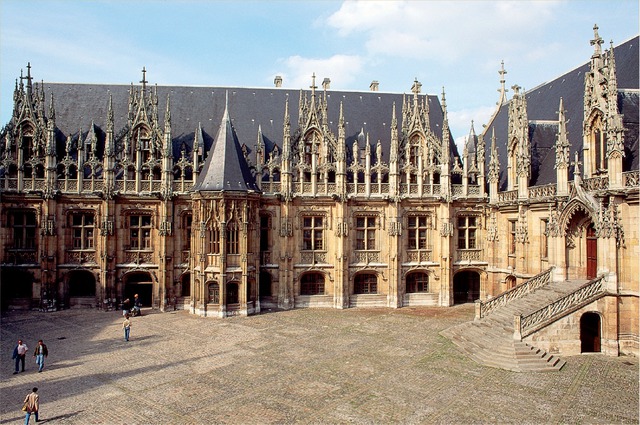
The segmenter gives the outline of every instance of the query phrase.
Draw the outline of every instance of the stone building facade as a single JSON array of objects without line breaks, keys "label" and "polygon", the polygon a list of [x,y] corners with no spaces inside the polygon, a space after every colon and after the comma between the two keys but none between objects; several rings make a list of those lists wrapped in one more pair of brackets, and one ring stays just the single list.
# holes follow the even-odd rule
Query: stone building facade
[{"label": "stone building facade", "polygon": [[586,281],[572,296],[515,324],[515,336],[562,353],[580,352],[582,320],[598,327],[599,350],[609,354],[638,353],[638,37],[605,51],[595,26],[591,61],[550,82],[528,91],[514,85],[508,100],[504,67],[500,72],[500,97],[494,114],[478,135],[473,125],[461,155],[449,131],[445,91],[439,96],[421,94],[421,83],[414,81],[410,94],[381,93],[376,81],[369,92],[332,91],[327,78],[318,89],[313,75],[310,90],[285,90],[277,78],[275,88],[175,87],[149,86],[144,68],[139,86],[33,82],[30,65],[15,83],[13,119],[0,132],[0,252],[3,308],[38,308],[44,311],[81,306],[111,309],[138,292],[144,305],[162,310],[185,309],[202,316],[250,315],[266,309],[443,306],[476,301],[478,317],[540,281]]}]

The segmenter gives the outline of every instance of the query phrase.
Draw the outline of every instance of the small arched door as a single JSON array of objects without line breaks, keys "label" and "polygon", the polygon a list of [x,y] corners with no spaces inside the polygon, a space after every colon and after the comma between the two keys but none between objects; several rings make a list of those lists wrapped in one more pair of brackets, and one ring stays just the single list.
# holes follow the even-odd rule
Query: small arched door
[{"label": "small arched door", "polygon": [[93,273],[83,270],[69,271],[68,284],[68,290],[67,297],[69,306],[87,305],[91,305],[95,304],[96,290],[96,281]]},{"label": "small arched door", "polygon": [[474,271],[465,271],[457,273],[454,277],[454,304],[458,304],[474,302],[475,300],[479,298],[480,292],[480,274]]},{"label": "small arched door", "polygon": [[600,315],[596,313],[590,312],[582,315],[580,322],[580,329],[581,351],[582,353],[591,352],[601,352],[601,322]]}]

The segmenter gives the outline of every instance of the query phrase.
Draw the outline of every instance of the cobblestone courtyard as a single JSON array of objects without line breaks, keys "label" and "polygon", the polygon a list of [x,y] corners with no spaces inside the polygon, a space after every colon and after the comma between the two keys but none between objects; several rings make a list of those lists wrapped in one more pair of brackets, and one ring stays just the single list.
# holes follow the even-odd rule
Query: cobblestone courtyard
[{"label": "cobblestone courtyard", "polygon": [[[634,357],[607,358],[601,355],[566,356],[567,364],[561,372],[537,373],[516,373],[481,366],[461,355],[451,342],[439,335],[439,331],[473,317],[472,304],[453,308],[354,309],[344,310],[306,309],[224,319],[202,318],[182,312],[162,313],[149,312],[133,319],[130,343],[123,340],[120,313],[91,310],[68,310],[54,313],[12,312],[2,315],[1,346],[0,424],[24,422],[20,409],[23,397],[36,385],[41,399],[41,420],[45,423],[84,424],[238,424],[301,423],[327,424],[508,423],[639,423],[639,360]],[[28,342],[27,372],[13,375],[12,349],[18,337]],[[44,372],[39,374],[31,354],[38,338],[43,338],[51,351]]]}]

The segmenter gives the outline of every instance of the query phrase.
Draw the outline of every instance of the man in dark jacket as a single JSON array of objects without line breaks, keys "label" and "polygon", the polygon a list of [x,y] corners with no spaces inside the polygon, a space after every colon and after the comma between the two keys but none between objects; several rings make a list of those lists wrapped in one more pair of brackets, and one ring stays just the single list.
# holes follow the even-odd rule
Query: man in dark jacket
[{"label": "man in dark jacket", "polygon": [[38,364],[39,368],[38,372],[42,372],[44,365],[45,358],[48,356],[48,351],[47,347],[43,342],[43,340],[39,340],[34,352],[33,356],[36,358],[36,364]]}]

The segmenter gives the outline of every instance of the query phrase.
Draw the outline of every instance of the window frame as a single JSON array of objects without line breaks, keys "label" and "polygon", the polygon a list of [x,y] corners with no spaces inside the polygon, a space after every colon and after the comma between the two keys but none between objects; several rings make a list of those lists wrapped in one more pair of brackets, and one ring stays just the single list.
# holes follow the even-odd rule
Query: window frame
[{"label": "window frame", "polygon": [[418,214],[412,214],[407,217],[407,250],[430,250],[430,234],[429,217],[426,213],[422,215]]},{"label": "window frame", "polygon": [[325,216],[321,215],[304,215],[302,218],[302,251],[325,251],[324,237],[325,221]]},{"label": "window frame", "polygon": [[376,273],[360,273],[354,276],[354,295],[373,295],[378,294],[378,289],[377,285],[378,281]]},{"label": "window frame", "polygon": [[[136,251],[148,251],[153,249],[152,236],[153,223],[151,214],[135,213],[128,216],[129,232],[129,249]],[[137,223],[133,223],[136,218]]]},{"label": "window frame", "polygon": [[356,233],[355,240],[355,249],[359,251],[377,251],[377,216],[373,215],[361,215],[355,217],[355,229]]},{"label": "window frame", "polygon": [[[479,227],[478,222],[478,217],[474,215],[461,215],[457,217],[457,229],[458,233],[457,244],[457,249],[474,250],[479,249],[477,244]],[[473,219],[473,224],[469,223]]]}]

